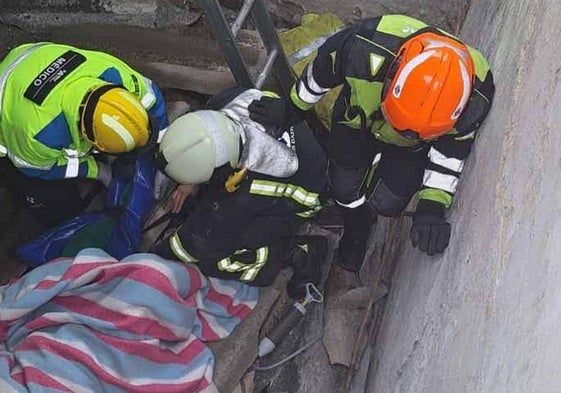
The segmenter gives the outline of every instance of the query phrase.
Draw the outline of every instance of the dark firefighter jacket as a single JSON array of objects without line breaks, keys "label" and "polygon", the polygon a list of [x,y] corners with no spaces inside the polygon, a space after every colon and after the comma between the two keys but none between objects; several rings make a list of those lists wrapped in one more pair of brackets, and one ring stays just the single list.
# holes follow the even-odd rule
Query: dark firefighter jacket
[{"label": "dark firefighter jacket", "polygon": [[474,140],[476,131],[489,111],[494,93],[494,82],[488,63],[477,49],[468,47],[474,63],[476,76],[474,86],[467,106],[453,129],[437,139],[429,142],[412,141],[402,137],[384,120],[380,110],[381,98],[384,79],[402,43],[413,35],[428,31],[449,36],[446,32],[430,27],[418,20],[402,15],[388,15],[364,21],[357,26],[344,29],[331,36],[319,49],[316,58],[307,65],[291,90],[291,100],[300,110],[309,110],[331,89],[340,89],[332,109],[328,125],[332,131],[328,147],[329,153],[339,165],[349,168],[358,168],[370,165],[373,156],[364,138],[366,133],[372,133],[379,142],[411,148],[420,143],[427,145],[429,158],[424,175],[420,198],[433,200],[449,207],[456,189],[459,177]]},{"label": "dark firefighter jacket", "polygon": [[[287,129],[279,139],[279,143],[284,143],[296,151],[298,158],[298,169],[291,177],[279,178],[249,171],[233,192],[226,191],[224,185],[225,176],[221,176],[219,169],[209,184],[202,186],[202,195],[178,230],[158,246],[156,252],[166,257],[171,257],[197,265],[204,274],[215,277],[234,278],[259,285],[268,285],[272,278],[259,280],[259,275],[268,275],[279,270],[286,248],[299,225],[306,219],[314,216],[322,207],[322,200],[325,196],[327,184],[326,177],[327,158],[310,129],[302,122]],[[225,95],[214,97],[209,104],[209,109],[217,110],[237,98],[230,93]]]}]

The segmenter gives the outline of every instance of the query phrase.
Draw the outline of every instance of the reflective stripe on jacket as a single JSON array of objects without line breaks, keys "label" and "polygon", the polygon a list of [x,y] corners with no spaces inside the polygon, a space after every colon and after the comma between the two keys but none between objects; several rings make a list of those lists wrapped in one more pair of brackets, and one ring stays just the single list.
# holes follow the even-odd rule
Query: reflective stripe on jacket
[{"label": "reflective stripe on jacket", "polygon": [[[172,255],[183,262],[196,264],[204,272],[212,271],[230,273],[239,280],[252,282],[272,263],[280,263],[277,249],[274,245],[293,236],[295,230],[304,219],[312,217],[320,211],[327,191],[327,157],[315,138],[311,129],[302,122],[287,130],[277,141],[295,150],[298,160],[298,170],[289,177],[278,177],[250,171],[240,171],[243,175],[229,193],[224,188],[223,179],[213,177],[210,184],[203,185],[202,195],[179,229],[163,244],[156,251],[165,257]],[[209,109],[218,110],[236,103],[236,99],[243,98],[244,89],[231,89],[209,100]],[[263,155],[270,151],[261,151]],[[252,147],[244,145],[244,149]]]},{"label": "reflective stripe on jacket", "polygon": [[[408,37],[425,30],[449,36],[446,32],[428,26],[423,22],[404,15],[387,15],[363,21],[358,25],[341,30],[334,22],[331,29],[335,34],[330,36],[309,59],[307,66],[294,70],[300,75],[291,92],[291,99],[295,106],[303,110],[315,109],[323,123],[332,130],[353,134],[367,130],[378,140],[384,143],[411,148],[420,142],[405,139],[386,122],[380,112],[381,97],[384,79],[400,47]],[[469,153],[478,127],[487,115],[494,95],[494,84],[489,65],[480,52],[468,46],[475,66],[475,82],[467,107],[462,113],[454,129],[437,139],[424,143],[430,145],[429,156],[420,197],[440,202],[447,207],[451,205],[463,164]],[[372,158],[354,153],[341,146],[339,150],[328,152],[343,167],[368,167]],[[289,45],[288,39],[296,36],[298,32],[309,35],[310,26],[303,25],[292,30],[291,34],[280,38],[284,46]],[[298,53],[307,50],[303,48],[291,48],[290,53]],[[319,29],[323,28],[313,18],[309,23]],[[324,30],[318,36],[327,34]],[[308,45],[315,45],[313,40]]]}]

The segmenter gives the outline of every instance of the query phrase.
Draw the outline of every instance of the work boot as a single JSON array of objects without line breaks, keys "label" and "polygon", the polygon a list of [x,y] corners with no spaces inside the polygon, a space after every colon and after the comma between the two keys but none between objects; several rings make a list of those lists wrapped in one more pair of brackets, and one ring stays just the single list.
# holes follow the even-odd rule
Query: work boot
[{"label": "work boot", "polygon": [[289,260],[289,264],[293,270],[293,275],[287,286],[287,292],[291,298],[300,300],[306,297],[306,283],[312,283],[318,287],[321,279],[321,265],[325,259],[327,251],[327,239],[321,236],[300,236],[296,238],[295,246]]},{"label": "work boot", "polygon": [[343,208],[344,230],[343,236],[339,242],[339,265],[346,270],[354,273],[359,272],[362,266],[366,251],[367,242],[375,222],[375,218],[367,205],[362,205],[357,208],[352,209],[348,208]]}]

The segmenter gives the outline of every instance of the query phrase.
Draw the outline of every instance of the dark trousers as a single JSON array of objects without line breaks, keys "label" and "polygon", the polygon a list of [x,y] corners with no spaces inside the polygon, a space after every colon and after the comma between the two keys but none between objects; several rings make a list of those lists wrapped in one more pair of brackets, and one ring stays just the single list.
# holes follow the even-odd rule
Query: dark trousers
[{"label": "dark trousers", "polygon": [[[240,230],[231,226],[221,226],[212,231],[207,228],[208,222],[212,221],[211,217],[215,215],[220,216],[228,213],[213,209],[212,205],[203,201],[198,203],[182,224],[177,230],[183,247],[199,260],[193,263],[207,276],[225,279],[244,281],[251,285],[260,286],[267,286],[271,284],[285,265],[292,249],[295,235],[302,222],[299,218],[285,214],[277,215],[273,214],[269,215],[265,214],[255,217]],[[169,236],[155,245],[151,251],[165,258],[172,259],[178,259],[173,253]],[[176,230],[170,230],[168,235],[173,235]],[[250,215],[254,213],[247,211]]]},{"label": "dark trousers", "polygon": [[428,158],[427,153],[429,148],[423,147],[409,148],[393,146],[375,140],[370,142],[376,147],[371,150],[369,162],[373,161],[377,154],[382,154],[377,165],[357,168],[346,168],[338,163],[332,156],[329,166],[329,179],[332,194],[339,203],[351,207],[358,207],[361,197],[366,196],[366,204],[372,208],[375,213],[387,216],[393,216],[401,212],[407,205],[411,198],[419,189],[422,183],[425,168]]},{"label": "dark trousers", "polygon": [[[268,226],[264,227],[258,222],[248,228],[238,237],[232,239],[232,247],[229,253],[216,254],[211,252],[198,254],[198,261],[193,263],[204,275],[223,279],[243,281],[255,286],[270,286],[282,268],[286,266],[293,246],[294,232],[288,236],[274,233],[275,229],[275,223],[269,220]],[[151,251],[165,258],[172,259],[177,259],[170,246],[170,238],[166,238],[154,246]],[[265,240],[260,244],[252,240],[249,244],[243,240],[253,234],[257,237],[263,237],[263,232],[276,237]],[[214,239],[199,236],[197,240],[202,250],[210,248]],[[261,218],[264,225],[267,218]]]},{"label": "dark trousers", "polygon": [[86,203],[81,196],[75,180],[46,180],[30,177],[17,170],[8,158],[0,158],[0,179],[5,186],[14,194],[17,200],[22,202],[30,209],[32,213],[41,223],[47,227],[52,227],[81,213],[86,207]]}]

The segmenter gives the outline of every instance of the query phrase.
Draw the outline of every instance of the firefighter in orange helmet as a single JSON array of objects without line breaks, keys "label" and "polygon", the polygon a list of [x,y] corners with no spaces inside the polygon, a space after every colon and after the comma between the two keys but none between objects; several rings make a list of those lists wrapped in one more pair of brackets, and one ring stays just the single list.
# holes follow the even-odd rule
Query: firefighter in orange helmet
[{"label": "firefighter in orange helmet", "polygon": [[349,271],[358,271],[362,266],[367,242],[377,215],[396,216],[405,208],[414,194],[418,193],[419,198],[411,230],[412,244],[430,255],[443,252],[449,242],[451,228],[445,217],[445,210],[451,206],[461,172],[474,140],[476,131],[489,111],[494,93],[494,84],[489,65],[481,53],[445,32],[403,15],[387,15],[366,21],[333,34],[319,47],[316,57],[306,67],[292,89],[289,101],[266,98],[253,102],[250,108],[254,119],[262,122],[279,123],[291,121],[311,109],[332,89],[340,89],[326,125],[329,130],[325,145],[330,157],[329,174],[332,193],[344,216],[344,234],[339,245],[339,263]]}]

